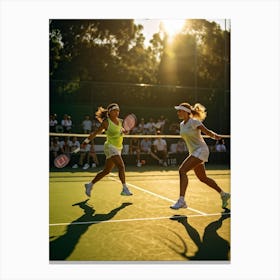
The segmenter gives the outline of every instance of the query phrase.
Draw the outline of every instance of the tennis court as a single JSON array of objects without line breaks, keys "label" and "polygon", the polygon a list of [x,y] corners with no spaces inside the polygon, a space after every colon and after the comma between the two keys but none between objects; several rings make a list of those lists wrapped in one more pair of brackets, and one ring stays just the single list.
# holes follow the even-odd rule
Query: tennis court
[{"label": "tennis court", "polygon": [[[50,249],[50,261],[159,261],[230,261],[230,209],[221,209],[221,201],[218,194],[197,180],[193,172],[189,172],[189,185],[186,197],[188,209],[173,210],[168,207],[178,199],[179,183],[178,172],[176,167],[163,168],[158,166],[137,168],[128,166],[126,172],[127,183],[134,196],[121,196],[121,183],[119,182],[117,169],[96,184],[93,189],[91,199],[84,194],[84,183],[88,182],[99,170],[92,170],[91,172],[67,170],[63,172],[50,171],[49,204],[49,227]],[[230,191],[230,170],[219,166],[207,169],[208,176],[214,179],[226,191]]]}]

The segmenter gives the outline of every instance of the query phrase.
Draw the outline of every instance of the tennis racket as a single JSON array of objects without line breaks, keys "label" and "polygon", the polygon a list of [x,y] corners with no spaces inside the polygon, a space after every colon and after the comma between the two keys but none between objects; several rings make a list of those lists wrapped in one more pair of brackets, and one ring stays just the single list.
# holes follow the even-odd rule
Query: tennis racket
[{"label": "tennis racket", "polygon": [[73,154],[75,154],[79,152],[80,150],[79,146],[78,148],[74,150],[74,151],[69,154],[61,154],[57,156],[54,160],[54,163],[55,167],[59,168],[63,168],[63,167],[67,166],[70,161],[72,153]]},{"label": "tennis racket", "polygon": [[124,118],[123,123],[123,127],[126,132],[128,132],[134,128],[136,126],[137,120],[136,116],[132,113],[128,115]]}]

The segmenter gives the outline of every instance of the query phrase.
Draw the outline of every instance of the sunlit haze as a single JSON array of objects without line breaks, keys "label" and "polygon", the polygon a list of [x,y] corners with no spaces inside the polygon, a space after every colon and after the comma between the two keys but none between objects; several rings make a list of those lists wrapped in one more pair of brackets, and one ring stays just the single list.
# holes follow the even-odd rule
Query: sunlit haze
[{"label": "sunlit haze", "polygon": [[[135,23],[136,24],[140,24],[144,27],[143,32],[143,33],[146,39],[144,43],[148,44],[154,34],[158,32],[161,22],[166,30],[166,31],[170,37],[171,41],[174,35],[179,32],[183,26],[184,22],[187,19],[134,19]],[[213,21],[214,21],[221,26],[222,29],[227,29],[229,28],[229,24],[228,20],[222,19],[208,19],[206,20]]]},{"label": "sunlit haze", "polygon": [[169,40],[172,40],[175,35],[179,32],[180,32],[184,24],[185,20],[175,20],[170,19],[172,20],[162,20],[163,27],[165,31],[169,37]]}]

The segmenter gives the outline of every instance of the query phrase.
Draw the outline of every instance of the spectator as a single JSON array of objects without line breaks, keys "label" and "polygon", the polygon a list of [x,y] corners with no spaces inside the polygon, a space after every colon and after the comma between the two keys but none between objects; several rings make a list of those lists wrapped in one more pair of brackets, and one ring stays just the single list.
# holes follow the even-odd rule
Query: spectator
[{"label": "spectator", "polygon": [[[165,168],[167,165],[167,154],[168,156],[167,149],[167,145],[166,141],[159,136],[155,141],[154,139],[153,145],[154,153],[157,157],[159,162],[159,164],[162,164]],[[158,131],[157,134],[160,135],[160,131]]]},{"label": "spectator", "polygon": [[188,153],[187,148],[185,142],[181,139],[179,139],[177,143],[171,143],[169,148],[168,159],[168,165],[176,166],[178,160],[181,161],[183,155],[184,158]]},{"label": "spectator", "polygon": [[137,138],[132,138],[130,139],[129,150],[129,154],[132,155],[136,155],[137,163],[137,167],[141,167],[142,166],[140,160],[140,140]]},{"label": "spectator", "polygon": [[71,152],[72,152],[78,148],[80,147],[80,142],[78,141],[76,136],[75,135],[72,139],[72,142],[70,148]]},{"label": "spectator", "polygon": [[158,119],[155,125],[155,128],[161,132],[162,133],[164,132],[165,124],[168,122],[162,114]]},{"label": "spectator", "polygon": [[56,157],[60,154],[62,153],[62,151],[60,147],[60,145],[59,138],[57,137],[53,138],[50,138],[50,149],[49,147],[50,155],[49,153],[50,158],[50,162],[52,167],[53,167],[53,162]]},{"label": "spectator", "polygon": [[169,132],[169,119],[164,117],[163,115],[160,117],[163,123],[162,132],[164,134],[168,134]]},{"label": "spectator", "polygon": [[94,116],[92,120],[92,131],[93,131],[97,130],[100,126],[101,125],[99,121],[97,120],[95,116]]},{"label": "spectator", "polygon": [[72,129],[72,125],[73,125],[72,123],[71,116],[70,116],[66,114],[65,114],[62,121],[61,120],[61,124],[63,128],[63,132],[67,133],[71,133]]},{"label": "spectator", "polygon": [[150,118],[148,122],[146,124],[146,130],[147,134],[155,134],[156,132],[154,119],[152,118]]},{"label": "spectator", "polygon": [[[72,139],[71,145],[69,142],[70,146],[70,152],[72,152],[78,148],[80,147],[80,142],[76,139],[78,138],[74,136]],[[72,160],[74,164],[72,167],[73,168],[77,168],[79,167],[77,162],[78,162],[77,156],[80,154],[73,154],[72,156]]]},{"label": "spectator", "polygon": [[66,136],[63,141],[62,139],[60,142],[60,146],[63,153],[70,154],[71,151],[72,141],[71,141],[69,136]]},{"label": "spectator", "polygon": [[176,154],[177,152],[177,143],[172,143],[170,144],[169,153],[172,154]]},{"label": "spectator", "polygon": [[93,141],[92,139],[91,143],[90,150],[88,154],[88,163],[91,164],[92,167],[95,167],[99,165],[99,161],[95,151],[94,139]]},{"label": "spectator", "polygon": [[79,167],[83,166],[83,169],[88,169],[89,167],[88,160],[87,162],[88,154],[88,153],[90,149],[90,144],[86,144],[83,148],[82,145],[80,151],[79,156],[79,160],[78,165]]},{"label": "spectator", "polygon": [[176,153],[183,154],[181,153],[186,153],[188,152],[187,147],[184,141],[182,140],[184,139],[179,139],[177,143],[176,149]]},{"label": "spectator", "polygon": [[146,153],[149,154],[151,153],[152,142],[151,139],[145,138],[143,138],[140,143],[140,152]]},{"label": "spectator", "polygon": [[58,156],[61,152],[60,144],[59,142],[59,138],[57,137],[53,138],[51,138],[50,145],[51,158],[53,158],[53,159]]},{"label": "spectator", "polygon": [[85,134],[89,134],[92,130],[92,120],[91,122],[90,117],[89,115],[85,115],[84,119],[82,123],[83,133]]},{"label": "spectator", "polygon": [[136,126],[128,133],[131,134],[141,134],[139,130],[139,128],[140,127]]},{"label": "spectator", "polygon": [[[78,167],[82,167],[82,165],[84,170],[85,170],[89,168],[91,163],[92,168],[93,167],[95,167],[100,164],[99,163],[94,149],[94,142],[89,143],[84,145],[85,146],[81,145],[79,160],[79,161],[77,165]],[[76,166],[75,168],[77,168]]]},{"label": "spectator", "polygon": [[162,132],[164,124],[164,122],[161,122],[163,121],[159,118],[155,124],[154,123],[154,128],[158,131]]},{"label": "spectator", "polygon": [[217,140],[216,143],[215,148],[216,146],[216,151],[219,152],[226,152],[226,148],[225,144],[224,139],[220,139],[222,140]]},{"label": "spectator", "polygon": [[175,135],[179,134],[180,130],[179,124],[177,123],[171,123],[169,127],[169,132],[170,134]]},{"label": "spectator", "polygon": [[152,151],[152,143],[151,139],[147,138],[143,138],[140,143],[140,152],[142,152],[149,155],[155,159],[159,162],[160,162],[160,158],[157,157]]},{"label": "spectator", "polygon": [[56,132],[56,127],[58,124],[58,122],[56,118],[56,114],[51,114],[50,116],[49,127],[49,131],[52,132]]},{"label": "spectator", "polygon": [[140,134],[146,134],[146,127],[145,123],[144,118],[141,118],[139,125],[138,123],[138,128],[137,132]]}]

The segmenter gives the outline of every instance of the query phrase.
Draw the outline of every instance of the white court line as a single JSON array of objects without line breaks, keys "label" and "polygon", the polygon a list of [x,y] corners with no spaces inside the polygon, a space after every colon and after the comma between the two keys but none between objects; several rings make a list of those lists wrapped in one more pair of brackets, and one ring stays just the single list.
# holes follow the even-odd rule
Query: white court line
[{"label": "white court line", "polygon": [[[162,217],[136,218],[126,219],[114,220],[96,221],[79,222],[67,223],[63,223],[49,224],[49,226],[56,226],[73,225],[91,224],[108,223],[127,222],[141,221],[145,221],[158,220],[169,219],[173,217],[171,216],[164,216]],[[199,215],[201,214],[187,215],[177,215],[176,218],[180,218],[188,217],[186,218],[199,217],[204,216],[205,217],[223,215],[228,215],[231,213],[212,213],[214,214]]]},{"label": "white court line", "polygon": [[[173,200],[160,195],[147,190],[135,185],[130,183],[126,183],[127,185],[139,190],[147,193],[162,199],[170,202],[174,203],[177,202]],[[200,214],[201,215],[206,215],[208,214],[201,211],[188,207],[185,209],[188,209],[192,211]],[[108,177],[111,179],[115,181],[120,181],[112,177]],[[112,173],[109,174],[112,176],[118,176]]]}]

